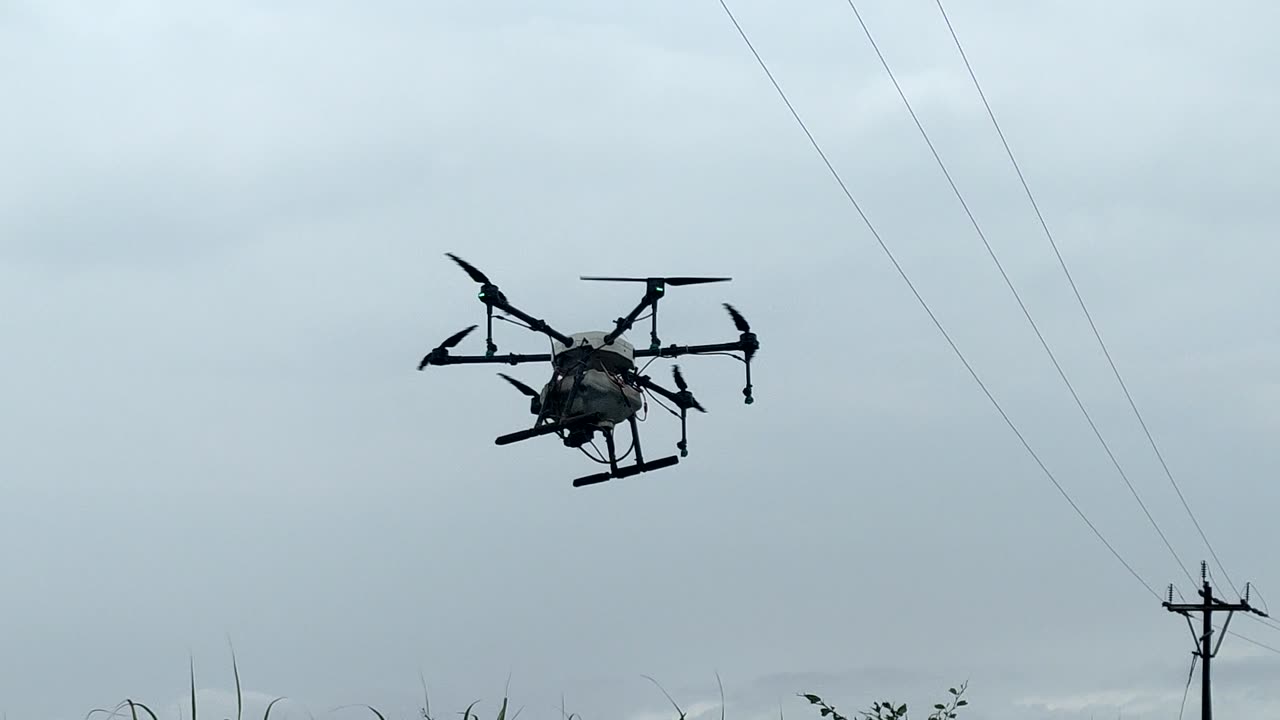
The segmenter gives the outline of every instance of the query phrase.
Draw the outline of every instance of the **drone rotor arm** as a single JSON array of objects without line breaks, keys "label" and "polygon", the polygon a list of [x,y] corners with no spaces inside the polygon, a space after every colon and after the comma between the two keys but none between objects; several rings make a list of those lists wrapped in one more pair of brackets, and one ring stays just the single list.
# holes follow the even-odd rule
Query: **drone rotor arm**
[{"label": "drone rotor arm", "polygon": [[634,357],[656,357],[673,358],[685,355],[701,355],[742,352],[744,357],[740,358],[745,364],[746,380],[743,390],[744,402],[749,405],[754,402],[751,379],[751,362],[755,353],[759,348],[759,342],[753,333],[745,333],[737,342],[682,346],[674,344],[656,349],[638,350],[634,352]]},{"label": "drone rotor arm", "polygon": [[651,380],[646,376],[637,375],[634,380],[641,386],[666,398],[675,404],[680,404],[680,394],[672,391],[659,385]]},{"label": "drone rotor arm", "polygon": [[430,362],[424,364],[437,365],[493,364],[503,364],[516,365],[526,363],[545,363],[551,361],[551,355],[546,353],[540,354],[513,354],[486,356],[464,356],[446,355],[442,357],[436,357],[428,356]]},{"label": "drone rotor arm", "polygon": [[758,343],[739,341],[724,343],[693,345],[679,345],[673,344],[656,349],[637,349],[634,353],[634,357],[654,357],[673,358],[685,355],[691,355],[724,353],[737,351],[746,352],[758,348]]},{"label": "drone rotor arm", "polygon": [[533,331],[547,335],[552,338],[567,346],[573,346],[573,339],[552,328],[543,320],[532,316],[516,308],[502,296],[494,298],[482,298],[486,305],[492,308],[497,308],[522,321]]},{"label": "drone rotor arm", "polygon": [[606,345],[611,343],[619,336],[628,331],[646,308],[651,308],[655,314],[654,331],[656,338],[656,318],[657,304],[663,295],[662,283],[649,281],[645,294],[639,302],[626,317],[620,318],[616,321],[614,329],[605,336],[604,341]]}]

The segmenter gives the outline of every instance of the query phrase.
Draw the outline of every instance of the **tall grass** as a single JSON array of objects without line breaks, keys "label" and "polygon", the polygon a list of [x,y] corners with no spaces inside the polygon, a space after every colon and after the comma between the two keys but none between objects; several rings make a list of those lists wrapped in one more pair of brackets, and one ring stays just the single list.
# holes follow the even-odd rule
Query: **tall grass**
[{"label": "tall grass", "polygon": [[[95,708],[85,715],[85,720],[92,720],[96,714],[107,714],[106,720],[115,720],[128,708],[130,720],[159,720],[156,714],[147,704],[127,698],[111,709]],[[856,712],[856,717],[866,720],[908,720],[908,705],[877,700],[867,710]],[[962,696],[967,689],[967,683],[949,689],[949,699],[943,703],[936,703],[927,720],[956,720],[959,709],[969,704]],[[816,693],[799,693],[819,712],[819,717],[828,720],[850,720]],[[231,659],[235,685],[236,707],[236,720],[244,720],[244,698],[238,663],[232,646]],[[199,720],[194,661],[192,657],[189,668],[190,688],[190,720]],[[509,678],[495,720],[516,720],[523,708],[518,709],[509,716]],[[642,675],[658,688],[672,706],[677,716],[675,720],[686,720],[687,714],[661,684],[653,677]],[[432,714],[426,679],[419,673],[424,697],[419,713],[421,720],[438,720]],[[334,711],[355,708],[367,710],[379,720],[387,720],[384,714],[372,705],[355,704],[336,707]],[[483,720],[474,710],[479,701],[474,701],[458,714],[465,720]],[[265,707],[261,720],[269,720],[276,705],[287,698],[282,696],[273,698]],[[724,688],[720,676],[716,673],[720,697],[720,720],[725,720],[725,703]],[[580,714],[567,712],[562,695],[560,709],[562,720],[584,720]],[[779,708],[779,719],[785,720]],[[145,713],[146,718],[140,717],[139,712]],[[179,720],[183,713],[179,707]]]}]

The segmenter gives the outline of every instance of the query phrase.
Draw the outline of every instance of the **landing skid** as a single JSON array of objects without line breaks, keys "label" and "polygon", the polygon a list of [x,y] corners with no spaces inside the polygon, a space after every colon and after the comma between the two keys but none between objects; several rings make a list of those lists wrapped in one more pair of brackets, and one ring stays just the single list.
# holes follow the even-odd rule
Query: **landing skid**
[{"label": "landing skid", "polygon": [[573,480],[573,487],[582,487],[605,482],[612,479],[620,479],[650,471],[673,466],[679,462],[679,456],[671,456],[647,462],[639,462],[635,464],[607,472],[595,474]]},{"label": "landing skid", "polygon": [[[581,487],[602,483],[612,479],[620,479],[659,469],[665,468],[678,464],[679,456],[671,456],[645,462],[640,444],[635,416],[628,418],[632,434],[636,456],[635,463],[624,467],[618,466],[613,428],[602,428],[607,447],[609,471],[586,476],[573,480],[573,487]],[[595,412],[567,418],[563,421],[547,423],[498,437],[494,442],[498,445],[504,445],[564,430],[572,430],[597,422],[600,418]],[[687,453],[683,439],[680,444],[682,454]]]}]

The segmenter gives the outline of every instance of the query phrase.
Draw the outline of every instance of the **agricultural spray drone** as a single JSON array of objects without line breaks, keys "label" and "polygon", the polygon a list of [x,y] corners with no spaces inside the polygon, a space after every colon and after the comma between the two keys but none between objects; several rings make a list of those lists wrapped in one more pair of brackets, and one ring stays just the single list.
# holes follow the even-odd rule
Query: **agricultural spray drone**
[{"label": "agricultural spray drone", "polygon": [[[688,389],[678,365],[671,367],[675,391],[665,388],[642,373],[649,365],[636,369],[636,358],[673,358],[684,355],[727,355],[744,362],[746,377],[743,393],[745,404],[753,403],[750,364],[760,344],[745,318],[730,304],[723,304],[740,334],[736,342],[696,345],[661,345],[657,334],[658,304],[669,287],[727,281],[731,278],[681,277],[580,277],[584,280],[645,283],[645,294],[629,315],[617,319],[612,330],[564,334],[513,306],[499,288],[485,274],[452,253],[446,254],[481,286],[478,296],[486,309],[486,351],[484,355],[453,355],[449,352],[478,327],[474,324],[449,337],[420,360],[419,371],[431,365],[551,363],[551,378],[539,391],[504,373],[497,374],[530,398],[530,413],[536,416],[532,427],[498,437],[495,444],[503,445],[555,433],[567,447],[577,448],[596,462],[610,466],[608,471],[574,479],[573,486],[580,487],[672,466],[688,454],[687,417],[689,409],[707,412]],[[681,419],[680,455],[645,461],[641,448],[637,423],[647,418],[649,398]],[[507,313],[497,317],[550,337],[553,343],[549,354],[498,354],[493,337],[494,309]],[[650,348],[638,350],[622,336],[639,320],[651,320]],[[623,421],[630,425],[631,447],[619,458],[615,443],[614,428]],[[603,435],[607,451],[593,456],[586,446],[595,447],[595,434]],[[619,467],[634,452],[634,464]],[[663,399],[675,406],[672,410]]]}]

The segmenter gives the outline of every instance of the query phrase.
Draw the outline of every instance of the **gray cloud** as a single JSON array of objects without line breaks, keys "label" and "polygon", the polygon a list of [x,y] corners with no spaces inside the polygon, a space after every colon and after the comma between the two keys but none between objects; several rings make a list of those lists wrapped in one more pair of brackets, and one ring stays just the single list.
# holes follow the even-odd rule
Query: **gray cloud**
[{"label": "gray cloud", "polygon": [[[422,665],[440,708],[459,709],[479,697],[490,712],[509,672],[528,717],[554,717],[561,690],[585,718],[663,712],[665,700],[639,674],[654,674],[687,705],[715,715],[714,670],[725,677],[731,717],[806,716],[794,693],[819,691],[850,711],[887,692],[922,707],[959,679],[973,679],[973,717],[1168,716],[1185,675],[1186,632],[1116,564],[1027,459],[905,291],[714,3],[607,7],[389,3],[357,11],[337,3],[182,8],[135,0],[88,12],[72,3],[11,4],[0,11],[0,82],[8,110],[0,148],[0,328],[5,336],[0,582],[6,587],[0,706],[14,717],[67,717],[122,698],[182,698],[189,651],[214,713],[226,716],[225,632],[234,635],[250,686],[292,697],[318,712],[355,701],[412,714]],[[1275,115],[1269,7],[1230,2],[1210,17],[1187,7],[996,4],[951,12],[1118,364],[1234,580],[1267,586],[1274,466],[1275,249],[1269,238]],[[873,220],[984,377],[1091,518],[1156,589],[1181,576],[1082,422],[935,168],[843,3],[806,3],[782,13],[762,2],[733,6]],[[482,266],[523,306],[573,331],[607,323],[635,301],[626,289],[577,283],[578,273],[725,273],[731,286],[682,290],[664,301],[663,340],[733,337],[719,302],[734,301],[762,335],[754,406],[740,404],[740,367],[720,359],[683,365],[710,415],[694,419],[691,457],[676,469],[583,492],[566,485],[587,466],[548,444],[493,448],[492,437],[523,424],[520,401],[485,369],[412,369],[439,339],[483,317],[471,284],[441,256],[451,250]],[[1157,518],[1189,564],[1206,555],[1094,345],[931,4],[862,9],[1019,288]],[[1220,711],[1265,716],[1275,664],[1247,654],[1222,665]],[[678,431],[649,422],[645,447],[669,449]],[[501,326],[503,351],[545,347]],[[1279,647],[1274,630],[1242,623],[1241,632]]]}]

